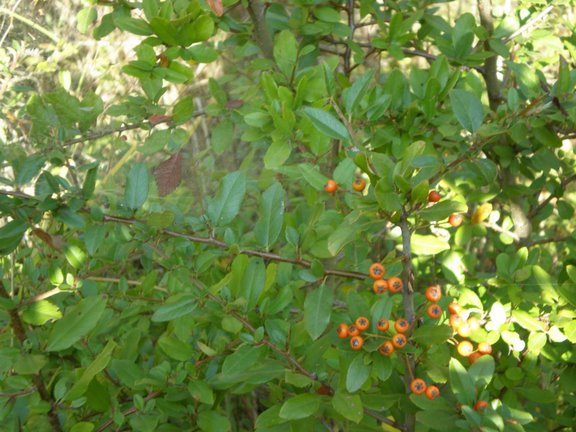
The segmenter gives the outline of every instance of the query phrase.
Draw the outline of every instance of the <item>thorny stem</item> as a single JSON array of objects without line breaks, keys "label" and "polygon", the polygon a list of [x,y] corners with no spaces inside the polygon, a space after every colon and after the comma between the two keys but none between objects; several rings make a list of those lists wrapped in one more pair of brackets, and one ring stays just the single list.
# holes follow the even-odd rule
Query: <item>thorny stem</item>
[{"label": "thorny stem", "polygon": [[[61,432],[62,430],[56,411],[56,401],[52,399],[51,395],[45,385],[40,371],[32,376],[32,381],[42,400],[46,402],[51,406],[47,414],[48,418],[53,430],[57,432]],[[13,308],[8,311],[10,316],[11,326],[16,337],[23,346],[27,339],[25,329],[18,313],[17,309]],[[10,300],[10,297],[4,286],[3,282],[0,279],[0,297]]]}]

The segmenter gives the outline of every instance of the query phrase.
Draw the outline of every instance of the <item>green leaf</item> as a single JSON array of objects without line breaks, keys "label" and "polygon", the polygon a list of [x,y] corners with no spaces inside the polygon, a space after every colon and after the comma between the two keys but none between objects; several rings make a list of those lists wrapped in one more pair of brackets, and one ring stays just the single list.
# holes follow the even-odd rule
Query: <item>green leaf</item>
[{"label": "green leaf", "polygon": [[430,346],[435,345],[439,345],[445,342],[452,336],[453,332],[452,328],[445,325],[423,325],[415,329],[411,339],[417,343],[426,345]]},{"label": "green leaf", "polygon": [[274,169],[278,168],[284,164],[289,157],[292,151],[292,147],[291,143],[284,140],[279,139],[277,140],[273,140],[272,144],[268,148],[264,156],[264,164],[267,169]]},{"label": "green leaf", "polygon": [[279,183],[274,182],[264,193],[260,202],[259,211],[259,219],[254,229],[255,237],[259,244],[267,250],[275,243],[279,236],[282,229],[284,218],[284,211],[285,191]]},{"label": "green leaf", "polygon": [[164,305],[160,306],[154,313],[151,318],[151,321],[156,322],[162,322],[171,321],[190,314],[197,308],[197,301],[196,297],[190,294],[177,294],[167,299]]},{"label": "green leaf", "polygon": [[195,107],[193,99],[191,96],[185,96],[180,99],[176,104],[173,109],[173,113],[172,122],[175,125],[179,125],[185,123],[193,117],[195,111]]},{"label": "green leaf", "polygon": [[15,183],[18,185],[23,185],[27,183],[33,179],[37,175],[44,165],[46,161],[46,157],[42,155],[33,155],[26,158],[24,162],[16,171]]},{"label": "green leaf", "polygon": [[90,168],[87,170],[82,188],[82,193],[84,198],[87,199],[91,198],[94,192],[97,178],[98,168],[98,162],[91,164]]},{"label": "green leaf", "polygon": [[259,347],[244,345],[232,354],[227,356],[222,365],[222,375],[228,375],[233,374],[247,370],[254,366],[257,362],[265,353],[265,348],[261,346]]},{"label": "green leaf", "polygon": [[312,122],[315,127],[322,133],[332,138],[346,141],[350,139],[350,136],[345,126],[332,114],[321,109],[309,107],[306,107],[302,109],[304,112]]},{"label": "green leaf", "polygon": [[116,342],[110,340],[104,348],[99,352],[97,356],[85,369],[69,391],[64,395],[63,400],[68,401],[72,401],[84,395],[88,389],[90,383],[96,375],[107,367],[111,359],[112,353],[117,346]]},{"label": "green leaf", "polygon": [[353,222],[349,222],[345,220],[342,224],[340,224],[336,230],[332,233],[328,239],[328,250],[332,256],[336,256],[342,249],[345,245],[351,242],[356,239],[359,231],[357,223]]},{"label": "green leaf", "polygon": [[280,410],[279,415],[282,418],[288,420],[294,420],[306,418],[314,414],[320,407],[320,400],[319,396],[310,394],[300,394],[285,401]]},{"label": "green leaf", "polygon": [[447,425],[455,425],[455,424],[459,417],[453,413],[451,413],[444,411],[436,411],[438,410],[430,411],[418,411],[416,414],[417,423],[427,426],[435,430],[446,431]]},{"label": "green leaf", "polygon": [[468,372],[471,377],[476,385],[481,385],[485,386],[490,383],[493,377],[495,370],[495,363],[494,358],[490,355],[483,355],[474,362],[470,367]]},{"label": "green leaf", "polygon": [[223,120],[212,130],[212,134],[211,141],[212,147],[215,153],[219,155],[223,153],[228,150],[231,146],[233,141],[234,133],[234,126],[232,122],[228,120]]},{"label": "green leaf", "polygon": [[328,178],[319,172],[318,168],[308,164],[299,164],[298,168],[301,173],[303,178],[307,182],[315,189],[319,191],[323,189],[328,180]]},{"label": "green leaf", "polygon": [[214,394],[212,389],[203,381],[199,380],[190,381],[187,387],[189,392],[194,399],[200,402],[211,406],[214,402]]},{"label": "green leaf", "polygon": [[130,17],[122,16],[118,16],[114,18],[114,22],[119,29],[123,30],[136,35],[143,36],[148,36],[153,34],[151,27],[147,22],[143,20]]},{"label": "green leaf", "polygon": [[188,361],[192,358],[197,351],[195,348],[188,343],[182,341],[176,337],[165,332],[160,337],[157,342],[158,347],[169,357],[172,359],[183,362]]},{"label": "green leaf", "polygon": [[7,223],[0,228],[0,255],[6,255],[12,252],[20,243],[25,233],[28,228],[28,224],[23,220],[19,219],[15,219]]},{"label": "green leaf", "polygon": [[201,15],[192,22],[184,26],[181,30],[178,37],[179,43],[182,46],[186,47],[194,43],[208,40],[214,32],[214,22],[210,16],[206,15]]},{"label": "green leaf", "polygon": [[315,340],[322,335],[330,320],[332,309],[333,295],[332,290],[328,285],[323,285],[315,289],[314,289],[308,294],[304,303],[304,323],[307,331],[311,338]]},{"label": "green leaf", "polygon": [[361,397],[358,395],[352,395],[339,391],[337,391],[332,399],[332,405],[336,411],[345,418],[358,424],[364,417],[364,410]]},{"label": "green leaf", "polygon": [[463,128],[464,128],[471,132],[475,132],[482,124],[484,116],[484,110],[481,102],[475,95],[467,91],[455,89],[449,92],[453,113]]},{"label": "green leaf", "polygon": [[131,209],[136,210],[142,207],[148,196],[149,190],[149,176],[148,169],[144,163],[135,163],[132,167],[128,175],[124,199],[127,206]]},{"label": "green leaf", "polygon": [[351,115],[361,100],[366,94],[367,88],[373,76],[373,71],[369,70],[368,72],[364,74],[361,78],[357,79],[352,86],[345,91],[343,95],[345,109],[347,114]]},{"label": "green leaf", "polygon": [[529,313],[525,311],[521,310],[512,310],[512,317],[514,321],[524,328],[530,331],[544,331],[545,324],[534,317]]},{"label": "green leaf", "polygon": [[33,325],[43,325],[47,322],[53,320],[58,320],[63,316],[58,306],[47,300],[42,300],[37,302],[27,305],[22,312],[22,318],[24,322]]},{"label": "green leaf", "polygon": [[81,33],[87,33],[89,27],[97,18],[97,13],[94,7],[86,8],[79,11],[76,17],[77,22],[76,26],[77,30]]},{"label": "green leaf", "polygon": [[231,424],[229,419],[223,415],[215,411],[201,411],[198,416],[198,425],[202,431],[207,432],[227,432],[231,430]]},{"label": "green leaf", "polygon": [[273,50],[273,55],[277,65],[286,78],[291,78],[297,61],[298,51],[298,44],[292,31],[287,30],[283,30],[277,35]]},{"label": "green leaf", "polygon": [[175,25],[168,20],[164,18],[159,17],[155,17],[150,20],[150,27],[155,34],[166,44],[172,46],[179,45],[177,29]]},{"label": "green leaf", "polygon": [[79,269],[84,263],[86,259],[86,254],[78,246],[72,245],[67,245],[64,252],[66,259],[70,265],[77,269]]},{"label": "green leaf", "polygon": [[439,238],[433,235],[425,235],[413,234],[411,238],[411,244],[412,250],[415,254],[424,255],[434,255],[450,249],[450,244],[445,240]]},{"label": "green leaf", "polygon": [[442,220],[448,218],[451,214],[456,213],[467,213],[467,205],[463,203],[456,201],[441,201],[437,203],[420,211],[418,214],[422,219],[429,221],[437,221]]},{"label": "green leaf", "polygon": [[87,334],[96,326],[105,309],[106,303],[105,299],[98,297],[87,297],[82,300],[76,305],[66,310],[64,317],[56,322],[49,335],[46,351],[61,351],[70,347]]},{"label": "green leaf", "polygon": [[476,396],[474,382],[471,376],[457,359],[451,358],[449,365],[449,374],[450,380],[449,380],[452,390],[456,397],[462,404],[471,405],[475,399]]},{"label": "green leaf", "polygon": [[246,190],[246,177],[243,172],[237,171],[226,175],[221,182],[217,195],[209,201],[207,208],[207,215],[215,226],[224,226],[231,222],[237,215],[240,209]]},{"label": "green leaf", "polygon": [[348,392],[352,393],[360,389],[367,380],[370,374],[370,367],[365,364],[363,355],[359,353],[350,364],[347,371],[346,380],[346,388]]},{"label": "green leaf", "polygon": [[244,273],[242,280],[240,295],[247,300],[246,309],[251,311],[256,305],[263,291],[266,280],[266,268],[264,262],[261,258],[250,258],[249,263]]}]

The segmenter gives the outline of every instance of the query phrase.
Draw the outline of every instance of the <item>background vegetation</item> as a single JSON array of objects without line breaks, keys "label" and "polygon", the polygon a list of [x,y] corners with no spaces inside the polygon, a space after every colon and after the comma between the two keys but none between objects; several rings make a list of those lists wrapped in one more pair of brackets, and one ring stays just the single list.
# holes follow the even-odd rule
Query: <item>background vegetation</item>
[{"label": "background vegetation", "polygon": [[[10,0],[0,5],[0,423],[5,431],[101,431],[106,430],[171,431],[412,430],[570,431],[576,417],[575,319],[576,271],[574,138],[576,37],[573,1],[289,1],[281,2],[197,0],[40,1]],[[388,319],[393,329],[402,317],[408,321],[408,344],[387,357],[378,350],[396,331],[378,332],[377,320]],[[374,261],[385,265],[385,278],[400,277],[402,291],[374,294],[368,271]],[[360,316],[371,321],[359,350],[336,334],[339,324],[352,324]],[[440,284],[442,317],[430,319],[425,289]],[[462,355],[461,341],[491,344],[491,355]],[[434,401],[409,389],[415,377],[440,390]],[[479,324],[467,335],[447,309],[454,299],[462,308],[459,320]],[[360,193],[351,188],[355,179],[368,183]],[[323,189],[330,178],[339,185],[334,193]],[[431,189],[440,192],[440,202],[428,202]],[[462,225],[447,218],[462,215]]]}]

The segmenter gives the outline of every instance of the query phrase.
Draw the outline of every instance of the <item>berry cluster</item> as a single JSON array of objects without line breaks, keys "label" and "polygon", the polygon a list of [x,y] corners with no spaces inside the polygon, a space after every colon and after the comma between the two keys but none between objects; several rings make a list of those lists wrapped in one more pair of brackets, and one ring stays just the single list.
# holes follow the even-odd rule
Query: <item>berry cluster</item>
[{"label": "berry cluster", "polygon": [[360,350],[364,344],[364,339],[361,335],[361,333],[368,329],[370,324],[369,320],[365,317],[358,317],[353,325],[348,325],[342,322],[337,329],[337,333],[339,338],[344,339],[350,337],[350,345],[353,350]]},{"label": "berry cluster", "polygon": [[[453,227],[458,227],[462,224],[463,220],[463,219],[462,215],[458,214],[453,214],[449,216],[448,223]],[[441,195],[437,191],[433,190],[429,192],[428,198],[428,202],[431,203],[435,203],[440,201],[441,199]]]},{"label": "berry cluster", "polygon": [[[352,189],[355,191],[359,192],[363,192],[366,186],[366,181],[363,179],[359,177],[352,184]],[[331,179],[326,182],[326,183],[324,187],[325,192],[333,194],[334,193],[338,190],[338,185],[336,181]]]},{"label": "berry cluster", "polygon": [[392,293],[397,293],[401,292],[403,287],[403,283],[401,279],[394,276],[384,280],[385,270],[384,266],[380,263],[373,263],[369,269],[369,274],[372,279],[374,279],[373,286],[373,292],[376,294],[382,294],[387,291],[389,291]]},{"label": "berry cluster", "polygon": [[469,317],[467,320],[463,318],[462,313],[465,312],[462,307],[456,302],[452,302],[448,307],[450,314],[449,324],[457,335],[465,339],[458,343],[457,348],[458,353],[462,356],[467,358],[472,365],[480,356],[492,354],[492,346],[486,342],[480,342],[475,351],[473,344],[467,339],[475,329],[480,328],[480,323],[477,317]]},{"label": "berry cluster", "polygon": [[438,387],[434,385],[428,386],[424,380],[419,378],[416,378],[411,381],[410,388],[413,393],[417,395],[425,394],[428,399],[433,400],[437,398],[440,394],[440,391]]}]

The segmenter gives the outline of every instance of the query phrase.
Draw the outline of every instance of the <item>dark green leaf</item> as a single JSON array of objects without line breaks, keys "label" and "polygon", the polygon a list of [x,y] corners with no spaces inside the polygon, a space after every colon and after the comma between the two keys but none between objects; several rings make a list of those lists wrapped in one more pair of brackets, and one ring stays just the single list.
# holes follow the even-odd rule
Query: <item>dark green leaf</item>
[{"label": "dark green leaf", "polygon": [[279,416],[287,420],[294,420],[306,418],[314,414],[320,407],[320,400],[319,396],[310,394],[300,394],[285,401],[280,410]]},{"label": "dark green leaf", "polygon": [[484,115],[484,110],[481,102],[475,95],[467,91],[454,89],[449,93],[452,109],[455,116],[458,120],[462,127],[471,132],[475,132],[479,128],[483,121]]},{"label": "dark green leaf", "polygon": [[235,218],[239,211],[246,191],[246,177],[243,172],[237,171],[226,175],[221,182],[217,195],[209,201],[207,208],[207,215],[215,226],[223,226],[228,224]]},{"label": "dark green leaf", "polygon": [[347,391],[351,393],[355,392],[361,388],[364,384],[368,378],[370,374],[370,367],[365,364],[363,355],[359,353],[350,364],[347,372],[346,379],[346,387]]},{"label": "dark green leaf", "polygon": [[46,351],[61,351],[70,347],[91,331],[95,327],[103,313],[107,302],[103,298],[97,297],[87,297],[74,306],[66,310],[64,317],[56,322],[49,335]]},{"label": "dark green leaf", "polygon": [[157,309],[150,319],[154,322],[162,322],[171,321],[190,314],[197,308],[197,299],[192,294],[178,294],[167,299],[165,304]]},{"label": "dark green leaf", "polygon": [[456,397],[462,404],[471,405],[475,399],[476,395],[475,392],[476,392],[473,379],[471,375],[466,370],[459,361],[452,357],[449,364],[449,371],[450,383],[452,390]]},{"label": "dark green leaf", "polygon": [[362,401],[360,395],[352,395],[337,391],[332,399],[332,405],[336,411],[345,418],[359,424],[364,416],[364,411]]},{"label": "dark green leaf", "polygon": [[332,309],[333,296],[331,286],[323,285],[313,290],[307,295],[304,305],[304,323],[307,331],[312,339],[315,340],[322,335],[330,320]]},{"label": "dark green leaf", "polygon": [[349,134],[345,126],[332,114],[321,109],[309,107],[305,107],[303,110],[304,112],[312,122],[317,129],[324,134],[332,138],[339,139],[345,141],[349,140],[350,138]]},{"label": "dark green leaf", "polygon": [[284,209],[285,191],[279,183],[275,182],[265,191],[260,202],[259,215],[259,219],[254,229],[255,237],[259,244],[267,250],[275,243],[279,236],[283,225],[284,215]]},{"label": "dark green leaf", "polygon": [[132,166],[128,175],[124,199],[128,208],[136,210],[142,207],[148,196],[149,190],[149,176],[148,169],[144,163],[137,163]]}]

